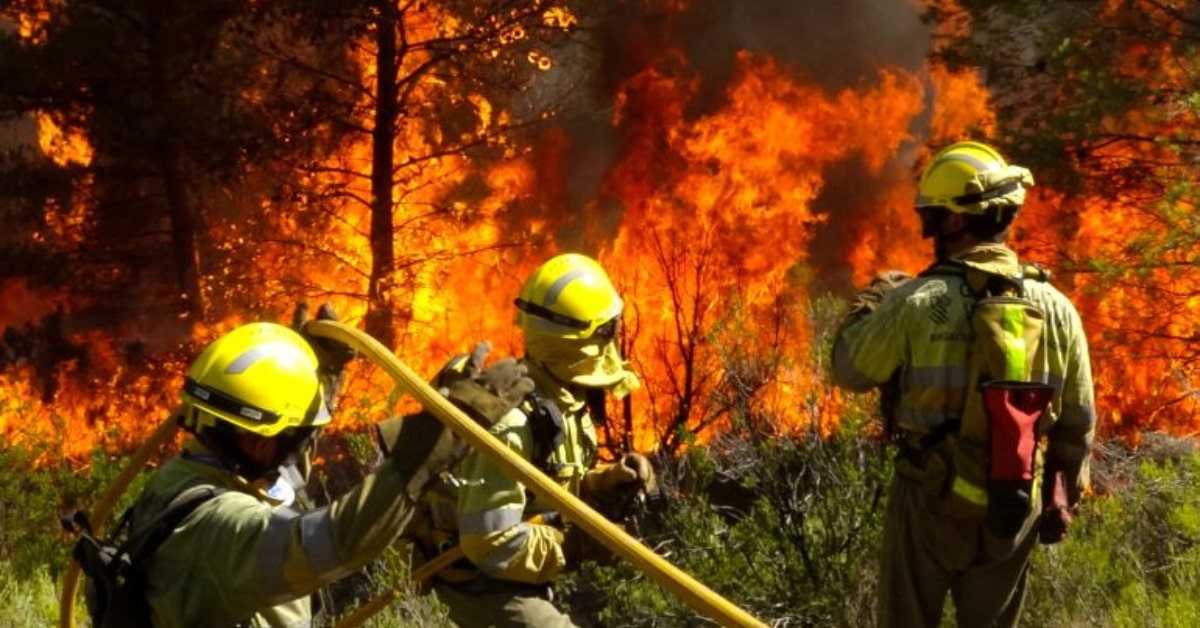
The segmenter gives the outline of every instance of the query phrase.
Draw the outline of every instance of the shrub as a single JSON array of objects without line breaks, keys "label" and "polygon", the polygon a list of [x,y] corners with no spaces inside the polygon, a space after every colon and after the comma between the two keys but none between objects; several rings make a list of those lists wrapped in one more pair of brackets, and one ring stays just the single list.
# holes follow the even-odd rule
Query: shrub
[{"label": "shrub", "polygon": [[[790,438],[765,438],[746,433],[725,436],[707,448],[692,450],[663,475],[674,479],[669,504],[637,522],[646,543],[689,574],[760,619],[780,625],[807,626],[857,626],[871,623],[876,560],[883,510],[882,496],[891,470],[874,441],[861,434],[866,414],[859,412],[849,417],[842,429],[824,438],[814,432]],[[591,565],[573,578],[580,590],[570,597],[573,615],[597,617],[598,625],[655,626],[694,626],[708,621],[626,565],[603,567]]]}]

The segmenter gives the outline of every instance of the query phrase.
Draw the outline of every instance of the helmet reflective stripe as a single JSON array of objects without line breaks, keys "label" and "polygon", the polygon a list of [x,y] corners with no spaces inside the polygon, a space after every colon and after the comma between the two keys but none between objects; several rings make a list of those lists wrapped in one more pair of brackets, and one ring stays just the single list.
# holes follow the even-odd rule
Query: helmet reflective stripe
[{"label": "helmet reflective stripe", "polygon": [[954,202],[961,205],[967,205],[1001,197],[1021,189],[1021,183],[1018,181],[1012,181],[999,187],[990,189],[986,191],[977,193],[966,194],[950,199]]},{"label": "helmet reflective stripe", "polygon": [[566,273],[556,280],[552,284],[547,290],[544,297],[544,305],[547,307],[552,306],[558,299],[562,292],[570,282],[585,276],[589,272],[582,269],[576,269]]},{"label": "helmet reflective stripe", "polygon": [[518,298],[514,300],[514,304],[519,309],[525,312],[569,328],[577,330],[584,330],[588,328],[590,323],[576,319],[570,317],[553,311],[545,307]]},{"label": "helmet reflective stripe", "polygon": [[290,357],[285,354],[292,354],[292,358],[298,362],[304,359],[304,354],[294,347],[280,344],[258,345],[250,348],[240,355],[225,368],[225,374],[240,374],[244,372],[255,363],[264,358],[271,357],[278,359],[283,359]]},{"label": "helmet reflective stripe", "polygon": [[990,164],[969,154],[959,152],[943,155],[930,165],[930,170],[935,169],[944,162],[949,161],[959,161],[966,162],[980,172],[998,169],[999,165],[994,159]]},{"label": "helmet reflective stripe", "polygon": [[208,388],[190,378],[186,378],[183,392],[190,394],[214,409],[233,414],[255,421],[272,423],[279,420],[279,416],[275,413],[243,403],[214,389]]}]

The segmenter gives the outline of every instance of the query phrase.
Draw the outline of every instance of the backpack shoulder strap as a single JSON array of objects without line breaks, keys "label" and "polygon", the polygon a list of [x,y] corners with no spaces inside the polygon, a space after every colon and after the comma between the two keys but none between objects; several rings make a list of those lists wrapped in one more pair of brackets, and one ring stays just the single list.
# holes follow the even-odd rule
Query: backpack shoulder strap
[{"label": "backpack shoulder strap", "polygon": [[988,272],[969,266],[958,260],[939,260],[918,275],[922,277],[931,276],[962,276],[972,294],[978,299],[994,296],[1008,295],[1023,298],[1025,293],[1024,280],[1032,280],[1048,284],[1051,277],[1050,271],[1038,263],[1019,262],[1020,271],[1018,275],[1010,276]]},{"label": "backpack shoulder strap", "polygon": [[526,397],[528,408],[529,423],[534,439],[531,461],[537,467],[553,477],[558,471],[550,460],[557,448],[562,444],[564,437],[564,421],[561,411],[553,400],[544,397],[534,392],[529,392]]},{"label": "backpack shoulder strap", "polygon": [[226,491],[211,485],[196,485],[185,490],[171,500],[166,507],[149,522],[136,530],[131,529],[129,537],[121,546],[120,551],[128,554],[131,563],[136,564],[156,551],[158,547],[170,537],[178,526],[202,504]]}]

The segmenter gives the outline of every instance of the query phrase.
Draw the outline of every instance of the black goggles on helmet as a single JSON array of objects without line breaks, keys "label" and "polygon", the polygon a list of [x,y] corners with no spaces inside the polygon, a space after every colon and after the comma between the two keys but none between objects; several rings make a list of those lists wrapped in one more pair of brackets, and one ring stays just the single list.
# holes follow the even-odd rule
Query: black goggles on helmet
[{"label": "black goggles on helmet", "polygon": [[[192,378],[187,377],[183,386],[183,391],[212,408],[219,411],[242,418],[248,421],[270,425],[281,421],[281,414],[245,403],[216,389],[205,386]],[[307,422],[323,418],[328,414],[320,394],[317,394],[304,417]]]},{"label": "black goggles on helmet", "polygon": [[615,338],[621,329],[621,316],[618,315],[602,323],[588,322],[564,315],[537,304],[519,298],[514,300],[514,305],[521,311],[579,331],[581,336],[586,338],[596,336],[606,340],[611,340]]}]

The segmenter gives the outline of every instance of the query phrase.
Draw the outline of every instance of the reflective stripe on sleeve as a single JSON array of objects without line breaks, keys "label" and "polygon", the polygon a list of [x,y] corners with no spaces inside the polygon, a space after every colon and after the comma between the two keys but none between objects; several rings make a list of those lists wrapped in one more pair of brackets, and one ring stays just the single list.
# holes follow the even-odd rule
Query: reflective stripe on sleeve
[{"label": "reflective stripe on sleeve", "polygon": [[279,509],[273,513],[257,545],[257,567],[262,585],[262,590],[267,599],[266,603],[273,605],[293,599],[284,574],[285,557],[288,540],[292,525],[298,516],[295,512],[287,509]]},{"label": "reflective stripe on sleeve", "polygon": [[460,533],[466,535],[475,535],[482,536],[507,529],[522,523],[523,505],[517,505],[476,512],[458,513],[458,524]]},{"label": "reflective stripe on sleeve", "polygon": [[502,544],[494,547],[477,566],[483,570],[495,573],[500,573],[507,569],[512,560],[520,555],[524,550],[529,536],[530,528],[527,523],[521,523],[514,527],[512,536]]},{"label": "reflective stripe on sleeve", "polygon": [[304,515],[300,518],[301,542],[313,570],[324,578],[334,579],[342,577],[352,572],[344,567],[338,554],[335,542],[332,517],[327,507]]}]

